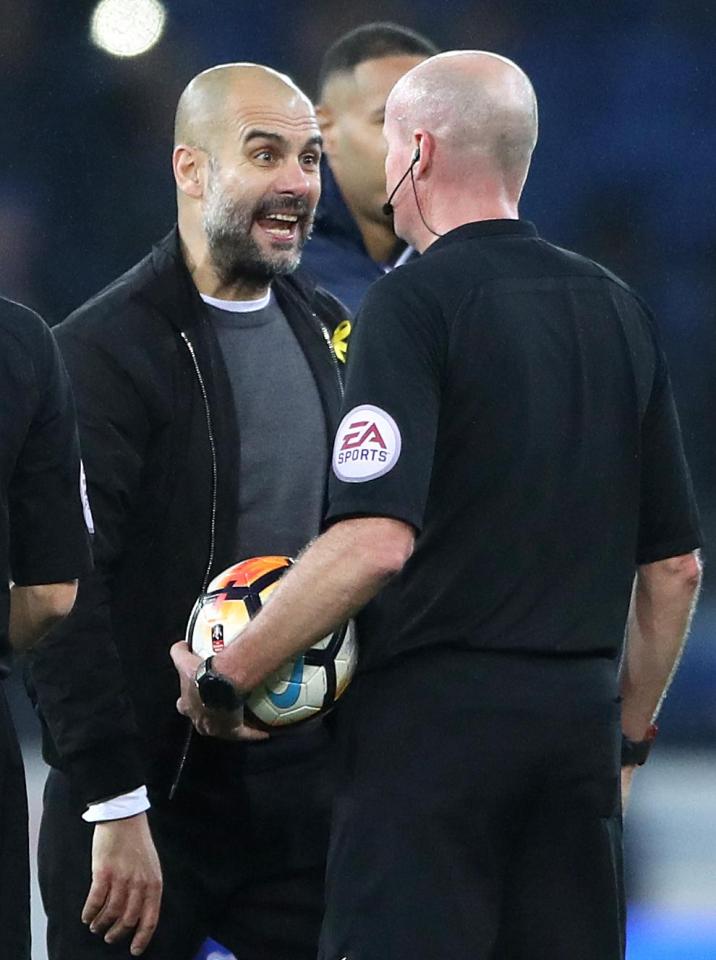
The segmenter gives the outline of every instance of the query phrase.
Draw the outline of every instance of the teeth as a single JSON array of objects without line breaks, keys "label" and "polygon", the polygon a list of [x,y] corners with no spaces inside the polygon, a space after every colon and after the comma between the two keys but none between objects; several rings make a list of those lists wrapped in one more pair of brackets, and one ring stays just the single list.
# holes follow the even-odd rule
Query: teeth
[{"label": "teeth", "polygon": [[298,217],[294,215],[272,214],[267,219],[279,220],[284,221],[291,223],[297,223]]}]

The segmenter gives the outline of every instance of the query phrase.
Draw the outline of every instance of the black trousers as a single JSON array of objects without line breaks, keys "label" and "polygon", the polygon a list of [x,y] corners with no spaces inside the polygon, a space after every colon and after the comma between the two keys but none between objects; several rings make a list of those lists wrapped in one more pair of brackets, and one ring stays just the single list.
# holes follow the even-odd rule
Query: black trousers
[{"label": "black trousers", "polygon": [[615,663],[605,659],[553,658],[447,650],[418,653],[354,681],[338,720],[342,754],[327,877],[327,900],[319,960],[615,960],[625,955],[618,753],[620,705],[616,693]]},{"label": "black trousers", "polygon": [[0,956],[5,960],[30,960],[30,891],[28,837],[28,816],[25,778],[20,749],[3,687],[0,681]]},{"label": "black trousers", "polygon": [[[249,773],[220,765],[207,741],[200,741],[200,749],[191,755],[180,788],[172,802],[155,796],[149,819],[163,870],[164,890],[159,926],[143,957],[147,960],[191,960],[207,935],[233,951],[240,960],[315,960],[323,905],[323,886],[333,781],[324,753],[273,770]],[[72,796],[68,780],[61,772],[52,770],[46,783],[39,852],[40,885],[48,921],[48,953],[51,960],[104,960],[129,957],[129,940],[110,946],[80,922],[81,909],[89,889],[92,827],[81,819],[82,807]]]}]

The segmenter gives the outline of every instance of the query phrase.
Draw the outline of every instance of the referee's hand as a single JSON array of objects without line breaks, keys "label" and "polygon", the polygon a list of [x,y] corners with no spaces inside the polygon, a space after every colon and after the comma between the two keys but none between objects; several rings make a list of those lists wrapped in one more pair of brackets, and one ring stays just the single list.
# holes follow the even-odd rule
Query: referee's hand
[{"label": "referee's hand", "polygon": [[259,729],[246,722],[243,709],[234,711],[214,710],[206,708],[201,702],[194,678],[197,669],[202,659],[190,651],[185,641],[178,641],[169,650],[179,677],[181,694],[176,704],[179,713],[191,719],[195,729],[200,735],[229,740],[242,740],[255,741],[268,739],[269,733]]},{"label": "referee's hand", "polygon": [[92,884],[81,915],[82,922],[89,925],[90,931],[101,936],[110,944],[134,933],[130,946],[132,956],[138,956],[146,949],[157,926],[162,892],[162,875],[159,861],[150,832],[146,814],[141,813],[127,818],[98,822],[94,829],[92,855]]}]

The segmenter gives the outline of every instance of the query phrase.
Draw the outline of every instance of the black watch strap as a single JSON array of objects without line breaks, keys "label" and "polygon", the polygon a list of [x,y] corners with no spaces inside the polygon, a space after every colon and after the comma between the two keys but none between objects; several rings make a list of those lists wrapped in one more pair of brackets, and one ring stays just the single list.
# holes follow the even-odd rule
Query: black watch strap
[{"label": "black watch strap", "polygon": [[645,738],[639,741],[632,740],[622,734],[621,759],[621,766],[642,766],[646,761],[658,731],[656,724],[652,723],[648,729]]},{"label": "black watch strap", "polygon": [[210,656],[201,663],[195,672],[195,682],[203,705],[210,709],[229,711],[240,709],[245,703],[249,695],[241,693],[228,677],[214,670],[212,665],[214,657]]}]

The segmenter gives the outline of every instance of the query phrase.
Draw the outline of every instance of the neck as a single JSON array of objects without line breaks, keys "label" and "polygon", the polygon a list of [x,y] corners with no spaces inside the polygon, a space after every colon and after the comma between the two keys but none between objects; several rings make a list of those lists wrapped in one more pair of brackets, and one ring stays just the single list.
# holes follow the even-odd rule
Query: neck
[{"label": "neck", "polygon": [[[426,222],[436,233],[443,235],[464,224],[488,220],[511,219],[519,219],[518,201],[512,197],[495,194],[486,194],[482,196],[465,196],[464,188],[458,188],[454,190],[441,192],[440,196],[425,204],[421,201],[421,208]],[[421,254],[438,238],[426,228],[416,211],[417,222],[413,244]]]},{"label": "neck", "polygon": [[373,261],[378,264],[389,263],[393,257],[398,241],[395,235],[391,218],[382,217],[382,212],[372,216],[365,212],[367,201],[362,207],[349,196],[348,192],[344,187],[345,179],[340,163],[334,158],[330,158],[328,162],[331,174],[340,194],[360,233],[366,250]]},{"label": "neck", "polygon": [[199,293],[218,299],[235,301],[260,299],[266,295],[270,287],[270,283],[257,284],[239,279],[229,284],[224,283],[217,274],[212,262],[203,230],[188,221],[180,212],[178,218],[180,245],[185,264]]},{"label": "neck", "polygon": [[398,242],[393,231],[392,223],[387,217],[385,223],[381,223],[366,217],[352,210],[352,212],[367,251],[372,260],[377,263],[387,263],[391,260]]}]

